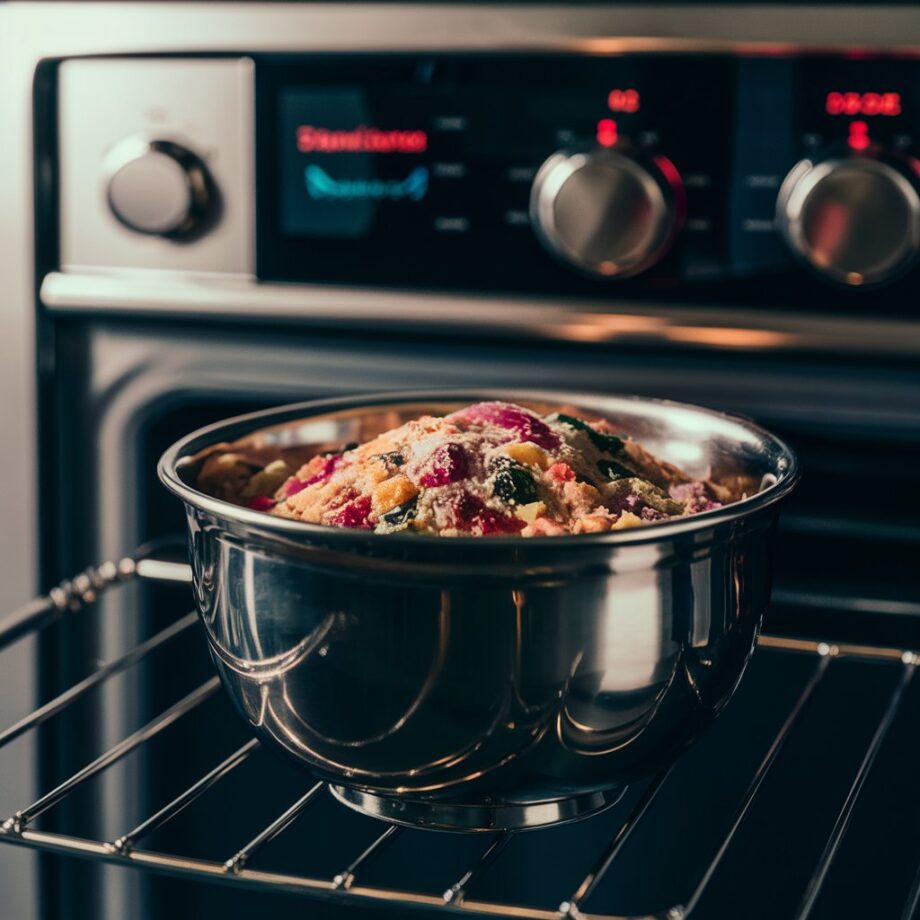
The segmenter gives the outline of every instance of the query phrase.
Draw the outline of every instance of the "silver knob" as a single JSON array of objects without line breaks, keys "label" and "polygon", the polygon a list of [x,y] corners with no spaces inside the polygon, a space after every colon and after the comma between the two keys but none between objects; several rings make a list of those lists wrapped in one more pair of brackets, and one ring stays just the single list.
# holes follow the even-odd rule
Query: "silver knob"
[{"label": "silver knob", "polygon": [[173,238],[188,236],[199,229],[208,215],[213,200],[213,185],[204,163],[191,150],[170,141],[130,138],[115,146],[107,159],[108,182],[106,191],[108,204],[115,217],[128,228],[138,233]]},{"label": "silver knob", "polygon": [[823,276],[849,286],[879,283],[890,279],[909,267],[920,249],[920,198],[909,160],[880,159],[873,156],[849,156],[816,162],[801,160],[789,173],[781,186],[777,203],[777,223],[792,251]]},{"label": "silver knob", "polygon": [[682,192],[676,170],[666,159],[654,157],[643,163],[628,154],[601,149],[587,152],[557,152],[548,158],[537,173],[532,187],[530,204],[532,220],[539,236],[549,250],[584,271],[603,277],[629,277],[651,267],[666,253],[680,225]]}]

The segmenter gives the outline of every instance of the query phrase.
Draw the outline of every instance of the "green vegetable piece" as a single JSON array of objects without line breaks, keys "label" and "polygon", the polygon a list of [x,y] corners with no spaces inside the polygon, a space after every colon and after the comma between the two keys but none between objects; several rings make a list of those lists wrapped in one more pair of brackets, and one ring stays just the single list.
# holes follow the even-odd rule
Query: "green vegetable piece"
[{"label": "green vegetable piece", "polygon": [[600,450],[614,455],[623,448],[623,441],[618,437],[602,433],[597,431],[583,420],[564,414],[558,414],[557,419],[561,422],[586,433],[594,445]]},{"label": "green vegetable piece", "polygon": [[677,515],[682,513],[684,509],[684,504],[670,498],[666,492],[652,483],[634,475],[630,478],[622,478],[614,481],[609,488],[608,499],[632,493],[642,497],[647,505],[655,510],[668,515]]},{"label": "green vegetable piece", "polygon": [[531,473],[508,457],[496,457],[491,464],[491,468],[494,472],[493,494],[510,504],[528,504],[537,500],[538,494],[536,484]]},{"label": "green vegetable piece", "polygon": [[635,477],[635,473],[623,465],[614,460],[603,458],[596,464],[602,475],[606,476],[609,480],[614,481],[619,479]]},{"label": "green vegetable piece", "polygon": [[380,516],[380,521],[391,527],[406,526],[416,517],[418,495],[407,501],[393,508]]},{"label": "green vegetable piece", "polygon": [[278,459],[268,464],[265,468],[253,475],[241,493],[241,497],[246,498],[271,495],[282,485],[292,472],[284,460]]}]

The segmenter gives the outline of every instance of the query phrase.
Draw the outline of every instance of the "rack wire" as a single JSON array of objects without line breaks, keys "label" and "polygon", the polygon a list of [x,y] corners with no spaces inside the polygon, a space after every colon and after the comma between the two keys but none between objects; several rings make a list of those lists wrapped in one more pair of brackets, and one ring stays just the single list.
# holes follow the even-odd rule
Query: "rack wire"
[{"label": "rack wire", "polygon": [[[542,920],[683,920],[691,916],[735,839],[792,732],[835,662],[846,659],[887,662],[900,673],[850,785],[794,916],[796,920],[809,919],[849,827],[856,804],[920,662],[920,653],[910,650],[762,635],[758,645],[767,650],[813,657],[811,673],[755,771],[707,865],[683,903],[662,911],[629,918],[583,910],[672,773],[672,766],[651,779],[571,895],[554,909],[480,900],[468,895],[474,884],[511,842],[513,834],[496,834],[462,874],[440,895],[361,883],[362,875],[406,830],[397,826],[386,826],[334,876],[319,878],[251,868],[252,857],[301,818],[320,797],[329,795],[326,784],[318,782],[267,823],[243,847],[219,860],[196,858],[144,849],[144,841],[245,763],[260,747],[259,739],[251,738],[151,815],[113,840],[97,840],[34,828],[34,821],[81,786],[166,730],[219,692],[218,678],[213,676],[50,790],[0,823],[0,843],[146,869],[163,874],[265,890],[281,891],[342,903],[371,903],[447,913]],[[107,590],[135,579],[190,583],[192,573],[187,565],[138,554],[92,568],[0,620],[0,649],[66,616],[75,616]],[[197,617],[190,611],[125,654],[99,666],[92,673],[12,725],[0,731],[0,748],[61,712],[96,687],[135,666],[159,648],[188,633]],[[903,907],[901,920],[912,920],[920,910],[920,866]]]}]

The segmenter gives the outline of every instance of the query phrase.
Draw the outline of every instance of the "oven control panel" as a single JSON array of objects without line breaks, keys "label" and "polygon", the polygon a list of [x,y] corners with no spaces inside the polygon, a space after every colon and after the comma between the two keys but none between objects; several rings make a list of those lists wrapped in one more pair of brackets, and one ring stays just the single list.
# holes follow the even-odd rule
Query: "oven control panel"
[{"label": "oven control panel", "polygon": [[725,62],[714,58],[483,55],[466,57],[339,59],[257,67],[260,272],[275,279],[452,286],[532,292],[606,289],[627,279],[702,279],[719,274],[722,259],[723,207],[730,183],[731,99],[716,91],[725,79]]},{"label": "oven control panel", "polygon": [[343,58],[257,64],[258,272],[271,279],[613,296],[704,291],[709,298],[728,288],[749,300],[772,283],[794,292],[867,290],[911,276],[920,243],[920,60],[848,56],[626,54],[617,56],[540,55]]},{"label": "oven control panel", "polygon": [[861,311],[882,286],[884,311],[914,310],[920,246],[920,59],[879,55],[752,53],[513,53],[256,55],[251,58],[76,60],[63,64],[60,96],[62,253],[65,264],[235,272],[264,281],[503,294],[724,303]]}]

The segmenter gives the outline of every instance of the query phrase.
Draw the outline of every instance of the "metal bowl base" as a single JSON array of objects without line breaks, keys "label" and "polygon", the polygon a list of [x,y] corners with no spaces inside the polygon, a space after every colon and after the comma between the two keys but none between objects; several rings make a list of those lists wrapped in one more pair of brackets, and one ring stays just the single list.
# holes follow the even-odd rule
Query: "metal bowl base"
[{"label": "metal bowl base", "polygon": [[571,822],[590,816],[617,803],[625,793],[625,788],[592,792],[566,797],[535,801],[459,802],[380,795],[349,787],[330,785],[331,792],[340,802],[356,811],[387,822],[404,826],[465,833],[478,833],[528,830]]}]

